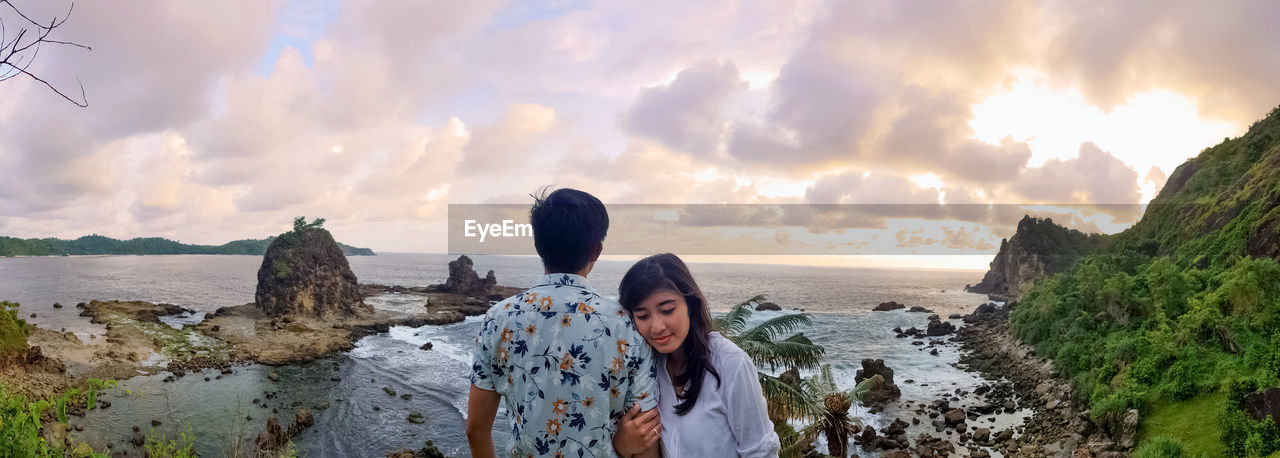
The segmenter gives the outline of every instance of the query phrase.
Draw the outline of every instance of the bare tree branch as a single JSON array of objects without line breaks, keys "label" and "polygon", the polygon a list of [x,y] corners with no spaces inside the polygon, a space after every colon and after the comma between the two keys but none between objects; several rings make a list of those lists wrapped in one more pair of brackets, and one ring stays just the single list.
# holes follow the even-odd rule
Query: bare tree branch
[{"label": "bare tree branch", "polygon": [[[80,84],[81,94],[81,98],[85,102],[77,101],[68,96],[55,87],[50,83],[32,73],[31,73],[20,67],[13,67],[18,69],[19,73],[27,75],[36,81],[43,84],[60,96],[78,106],[82,107],[87,107],[87,101],[82,83]],[[79,84],[79,80],[77,77],[77,81]]]},{"label": "bare tree branch", "polygon": [[0,4],[6,6],[19,17],[35,28],[35,38],[24,44],[23,39],[31,29],[26,25],[18,29],[15,37],[10,41],[4,40],[8,32],[8,27],[0,16],[0,82],[22,75],[26,75],[38,82],[43,84],[56,94],[80,107],[88,107],[83,83],[77,78],[81,94],[80,100],[74,99],[28,69],[36,59],[43,44],[51,44],[76,47],[92,52],[91,47],[70,41],[49,39],[54,30],[66,23],[74,10],[74,1],[65,15],[55,16],[46,26],[28,16],[9,0],[0,0]]}]

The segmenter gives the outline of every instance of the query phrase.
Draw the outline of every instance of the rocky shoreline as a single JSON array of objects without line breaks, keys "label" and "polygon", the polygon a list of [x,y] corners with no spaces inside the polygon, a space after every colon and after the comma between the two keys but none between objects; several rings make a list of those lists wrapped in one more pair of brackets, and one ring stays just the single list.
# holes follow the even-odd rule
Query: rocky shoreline
[{"label": "rocky shoreline", "polygon": [[[993,303],[981,304],[971,314],[950,316],[966,324],[957,328],[935,316],[929,316],[929,331],[913,328],[892,330],[901,338],[923,339],[947,335],[953,336],[943,341],[938,339],[928,340],[930,346],[952,345],[959,346],[960,358],[955,367],[978,375],[988,381],[972,391],[957,389],[954,394],[926,402],[907,400],[897,404],[898,414],[882,432],[868,425],[850,438],[864,451],[887,457],[930,457],[959,456],[986,457],[994,455],[1025,457],[1124,457],[1133,448],[1137,427],[1137,411],[1131,411],[1122,424],[1119,437],[1113,438],[1091,421],[1085,400],[1077,398],[1069,383],[1060,377],[1051,364],[1009,333],[1008,316],[1016,301],[1002,307]],[[863,360],[858,382],[875,373],[889,382],[872,391],[867,404],[874,413],[897,399],[892,370],[879,360]],[[1019,424],[997,431],[987,425],[1001,415],[1021,415]],[[922,419],[933,427],[933,432],[920,432]],[[924,344],[926,340],[914,340],[912,344]]]},{"label": "rocky shoreline", "polygon": [[959,366],[996,382],[982,395],[991,403],[1016,401],[1017,406],[1029,409],[1032,413],[1013,434],[991,441],[992,448],[1007,456],[1048,457],[1124,457],[1134,446],[1138,420],[1137,411],[1130,411],[1124,421],[1118,438],[1113,438],[1091,421],[1086,400],[1078,398],[1068,382],[1060,378],[1052,363],[1038,356],[1033,349],[1020,341],[1009,332],[1008,316],[1017,303],[1011,302],[1002,308],[994,304],[983,304],[963,319],[968,325],[959,329],[954,340],[960,343],[962,352]]},{"label": "rocky shoreline", "polygon": [[[423,287],[413,287],[360,284],[357,289],[360,299],[395,296],[395,304],[382,307],[368,307],[353,314],[286,314],[274,316],[256,303],[225,307],[202,317],[192,310],[170,304],[135,301],[95,300],[75,305],[91,323],[103,325],[106,331],[83,340],[74,333],[29,327],[28,351],[0,363],[0,381],[13,393],[32,399],[53,399],[70,388],[84,385],[91,379],[124,380],[141,375],[168,373],[165,383],[210,369],[221,373],[204,381],[233,373],[236,366],[251,364],[278,366],[311,362],[353,349],[357,341],[369,335],[388,332],[394,326],[448,325],[487,312],[491,302],[518,293],[522,289],[497,285],[492,270],[483,280],[472,269],[471,261],[464,256],[450,264],[450,277],[445,283]],[[264,448],[278,448],[312,421],[298,419],[288,429],[271,422],[257,442]],[[81,418],[89,407],[82,400],[68,404],[67,415]],[[136,429],[126,442],[141,447],[144,437]],[[68,444],[66,429],[50,442]],[[110,408],[110,401],[99,396],[95,408]],[[435,449],[429,446],[413,453],[419,455]],[[188,321],[183,325],[169,325],[174,321]]]}]

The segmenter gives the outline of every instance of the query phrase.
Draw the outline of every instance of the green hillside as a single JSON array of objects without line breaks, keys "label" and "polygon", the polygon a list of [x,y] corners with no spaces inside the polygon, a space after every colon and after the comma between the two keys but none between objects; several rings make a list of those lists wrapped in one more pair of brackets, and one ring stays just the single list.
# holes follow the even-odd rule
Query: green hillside
[{"label": "green hillside", "polygon": [[[39,256],[70,255],[148,255],[171,254],[220,254],[243,255],[263,255],[274,238],[237,240],[220,245],[193,245],[156,237],[121,240],[98,235],[90,235],[71,240],[51,238],[35,239],[23,239],[0,236],[0,256]],[[367,255],[375,255],[371,249],[354,247],[338,243],[344,254],[348,256]]]},{"label": "green hillside", "polygon": [[[1275,259],[1280,252],[1280,107],[1241,136],[1207,149],[1177,169],[1136,225],[1103,241],[1099,247],[1060,274],[1040,280],[1022,296],[1011,317],[1014,333],[1049,357],[1090,404],[1092,418],[1102,426],[1115,429],[1127,408],[1141,412],[1145,439],[1171,434],[1191,455],[1266,456],[1280,450],[1280,434],[1271,420],[1255,421],[1240,408],[1243,396],[1260,388],[1277,386],[1280,374],[1280,266]],[[1197,431],[1191,437],[1177,431]]]}]

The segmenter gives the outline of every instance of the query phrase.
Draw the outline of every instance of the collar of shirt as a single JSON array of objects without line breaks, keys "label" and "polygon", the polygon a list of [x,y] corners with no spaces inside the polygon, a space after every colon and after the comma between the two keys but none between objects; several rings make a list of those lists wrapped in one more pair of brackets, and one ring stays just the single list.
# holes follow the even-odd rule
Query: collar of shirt
[{"label": "collar of shirt", "polygon": [[585,277],[576,274],[560,273],[544,274],[534,285],[532,288],[536,288],[546,286],[570,286],[584,289],[589,291],[595,293],[594,289],[590,285]]}]

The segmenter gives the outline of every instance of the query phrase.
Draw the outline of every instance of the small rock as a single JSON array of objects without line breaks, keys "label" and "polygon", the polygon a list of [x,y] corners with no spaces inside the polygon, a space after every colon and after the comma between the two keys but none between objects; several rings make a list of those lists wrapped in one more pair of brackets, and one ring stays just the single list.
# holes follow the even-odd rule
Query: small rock
[{"label": "small rock", "polygon": [[297,411],[295,415],[295,424],[301,425],[304,427],[309,427],[314,425],[314,416],[308,409],[302,409]]},{"label": "small rock", "polygon": [[151,424],[153,427],[157,427],[161,425],[162,424],[161,421],[154,419],[152,421],[151,419]]},{"label": "small rock", "polygon": [[63,307],[62,304],[56,302],[53,304],[53,308],[59,309]]},{"label": "small rock", "polygon": [[433,344],[431,342],[427,342],[418,348],[421,350],[430,350],[433,348]]},{"label": "small rock", "polygon": [[276,372],[272,371],[268,376],[268,378],[272,381],[276,381],[277,383],[280,379],[280,376]]},{"label": "small rock", "polygon": [[973,440],[979,442],[986,442],[991,438],[990,429],[986,428],[979,428],[974,431]]},{"label": "small rock", "polygon": [[1007,428],[997,433],[996,438],[996,442],[1004,442],[1009,440],[1013,438],[1014,433],[1012,429]]}]

